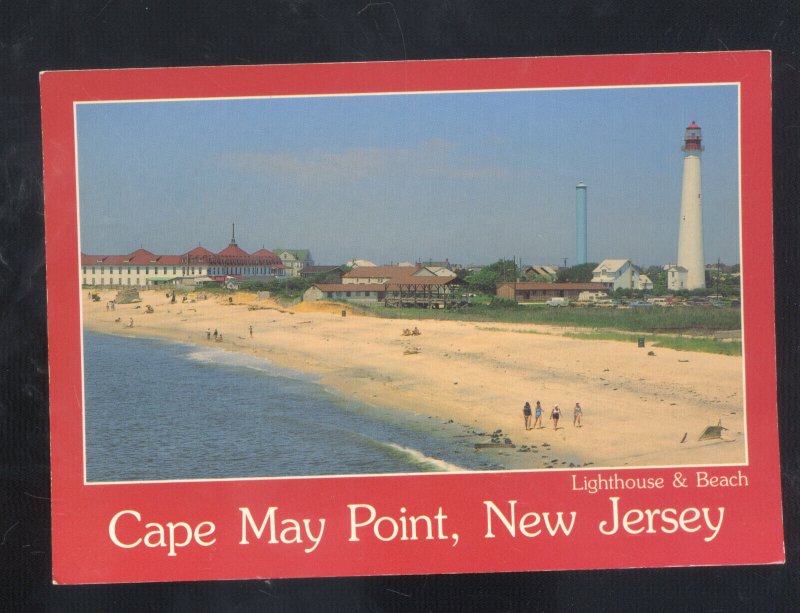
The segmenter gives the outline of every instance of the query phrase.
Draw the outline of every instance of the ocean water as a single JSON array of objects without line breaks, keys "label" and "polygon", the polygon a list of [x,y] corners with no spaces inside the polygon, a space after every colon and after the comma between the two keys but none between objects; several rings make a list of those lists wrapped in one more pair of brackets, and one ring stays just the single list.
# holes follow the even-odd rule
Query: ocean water
[{"label": "ocean water", "polygon": [[494,458],[473,452],[474,434],[463,426],[372,406],[335,394],[316,383],[313,377],[281,369],[262,359],[215,348],[84,332],[84,350],[86,469],[89,482],[402,473],[502,468]]}]

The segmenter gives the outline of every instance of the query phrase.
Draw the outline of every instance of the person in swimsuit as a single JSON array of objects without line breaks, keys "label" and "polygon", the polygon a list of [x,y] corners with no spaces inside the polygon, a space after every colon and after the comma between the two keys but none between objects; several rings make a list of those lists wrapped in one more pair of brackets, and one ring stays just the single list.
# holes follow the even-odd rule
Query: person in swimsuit
[{"label": "person in swimsuit", "polygon": [[574,409],[574,413],[573,424],[576,427],[581,427],[582,409],[579,402],[576,402]]},{"label": "person in swimsuit", "polygon": [[525,426],[525,430],[531,430],[530,425],[531,421],[532,411],[530,404],[527,400],[524,406],[523,411]]},{"label": "person in swimsuit", "polygon": [[551,414],[551,418],[553,421],[554,425],[554,429],[558,430],[558,422],[560,418],[560,410],[558,404],[556,404],[552,410]]},{"label": "person in swimsuit", "polygon": [[536,428],[537,423],[539,426],[539,428],[543,428],[542,421],[543,409],[538,399],[536,402],[536,406],[534,411],[534,415],[535,419],[534,421],[533,428]]}]

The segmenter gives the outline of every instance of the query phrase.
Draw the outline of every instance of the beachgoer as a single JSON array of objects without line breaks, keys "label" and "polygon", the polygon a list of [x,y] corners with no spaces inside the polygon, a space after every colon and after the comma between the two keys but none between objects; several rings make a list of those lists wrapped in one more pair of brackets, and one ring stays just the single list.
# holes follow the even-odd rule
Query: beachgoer
[{"label": "beachgoer", "polygon": [[530,403],[526,401],[523,408],[523,412],[525,425],[525,430],[530,430],[530,427],[532,411]]},{"label": "beachgoer", "polygon": [[218,332],[216,328],[215,327],[213,334],[215,341],[216,341],[218,336]]},{"label": "beachgoer", "polygon": [[536,424],[539,423],[539,428],[543,428],[542,421],[543,409],[540,402],[537,399],[535,408],[534,413],[535,420],[534,421],[533,428],[536,428]]},{"label": "beachgoer", "polygon": [[421,333],[418,328],[418,327],[415,326],[412,332],[412,335],[420,335]]},{"label": "beachgoer", "polygon": [[207,328],[207,340],[210,340],[211,336],[211,332],[210,328]]},{"label": "beachgoer", "polygon": [[573,426],[581,427],[582,409],[579,402],[576,402],[574,409]]},{"label": "beachgoer", "polygon": [[114,311],[115,309],[116,302],[113,299],[111,302],[111,310]]},{"label": "beachgoer", "polygon": [[551,419],[553,420],[554,424],[554,429],[558,430],[558,422],[560,418],[561,415],[560,410],[558,404],[556,404],[552,410],[551,413]]},{"label": "beachgoer", "polygon": [[107,312],[110,308],[110,302],[107,302],[106,307]]},{"label": "beachgoer", "polygon": [[133,319],[131,318],[130,318],[128,326],[132,328],[134,325]]},{"label": "beachgoer", "polygon": [[250,338],[253,338],[253,328],[251,324],[249,327],[249,332]]}]

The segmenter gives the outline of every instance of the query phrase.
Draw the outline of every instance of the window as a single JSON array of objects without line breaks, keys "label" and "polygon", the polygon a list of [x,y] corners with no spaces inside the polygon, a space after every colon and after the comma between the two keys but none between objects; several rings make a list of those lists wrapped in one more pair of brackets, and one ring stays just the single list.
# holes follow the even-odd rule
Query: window
[{"label": "window", "polygon": [[131,285],[131,281],[130,276],[127,280],[127,285]]},{"label": "window", "polygon": [[100,285],[102,286],[104,283],[104,279],[102,276],[100,279]]},{"label": "window", "polygon": [[349,291],[347,291],[346,294],[347,297],[351,297],[351,292]]},{"label": "window", "polygon": [[145,267],[145,274],[149,274],[149,267]]},{"label": "window", "polygon": [[83,285],[87,285],[87,281],[85,276],[83,279]]},{"label": "window", "polygon": [[101,266],[100,268],[100,272],[101,274],[104,273],[104,266]]},{"label": "window", "polygon": [[95,272],[95,267],[93,266],[92,265],[91,270],[92,274],[95,274],[96,270]]},{"label": "window", "polygon": [[95,285],[95,278],[92,278],[92,283],[90,284]]},{"label": "window", "polygon": [[[140,272],[140,266],[136,266],[136,274],[139,274]],[[137,283],[138,285],[138,281],[137,279]]]},{"label": "window", "polygon": [[87,267],[85,266],[83,266],[82,269],[83,274],[86,274],[87,270]]},{"label": "window", "polygon": [[173,266],[173,272],[172,270],[173,275],[176,274],[177,274],[177,267],[175,266]]},{"label": "window", "polygon": [[127,273],[130,274],[131,272],[131,268],[129,265],[127,268]]}]

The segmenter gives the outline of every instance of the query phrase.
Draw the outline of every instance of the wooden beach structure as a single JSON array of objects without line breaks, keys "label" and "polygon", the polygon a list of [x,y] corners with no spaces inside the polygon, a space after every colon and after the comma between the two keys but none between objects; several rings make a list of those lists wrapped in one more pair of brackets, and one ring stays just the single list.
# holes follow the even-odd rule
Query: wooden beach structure
[{"label": "wooden beach structure", "polygon": [[323,299],[344,300],[366,304],[381,304],[389,308],[422,308],[441,309],[460,308],[470,304],[470,296],[465,285],[452,271],[441,267],[411,266],[396,265],[392,266],[358,266],[344,275],[340,284],[316,284],[304,293],[303,300],[310,301]]}]

